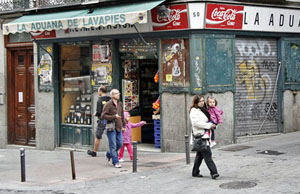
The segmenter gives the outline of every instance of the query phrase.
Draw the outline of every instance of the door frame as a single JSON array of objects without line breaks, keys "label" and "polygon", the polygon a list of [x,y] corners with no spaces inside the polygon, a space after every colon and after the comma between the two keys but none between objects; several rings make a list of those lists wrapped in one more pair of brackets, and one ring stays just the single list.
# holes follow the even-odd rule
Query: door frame
[{"label": "door frame", "polygon": [[7,61],[7,80],[6,78],[7,84],[7,134],[8,144],[14,144],[15,142],[15,132],[14,134],[15,129],[15,125],[14,123],[15,119],[14,110],[13,112],[15,105],[15,95],[14,90],[15,92],[14,79],[13,80],[15,71],[13,69],[14,64],[13,61],[13,52],[21,50],[32,50],[33,52],[33,43],[31,42],[17,43],[9,43],[9,38],[8,36],[4,36],[4,40],[5,44]]}]

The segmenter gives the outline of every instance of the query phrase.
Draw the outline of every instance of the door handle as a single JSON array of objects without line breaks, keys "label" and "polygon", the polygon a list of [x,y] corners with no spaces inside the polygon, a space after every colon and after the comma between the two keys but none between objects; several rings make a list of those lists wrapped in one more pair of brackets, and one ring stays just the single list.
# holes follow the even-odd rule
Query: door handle
[{"label": "door handle", "polygon": [[18,118],[21,118],[21,115],[18,115]]},{"label": "door handle", "polygon": [[31,115],[31,119],[35,118],[34,117],[34,115]]}]

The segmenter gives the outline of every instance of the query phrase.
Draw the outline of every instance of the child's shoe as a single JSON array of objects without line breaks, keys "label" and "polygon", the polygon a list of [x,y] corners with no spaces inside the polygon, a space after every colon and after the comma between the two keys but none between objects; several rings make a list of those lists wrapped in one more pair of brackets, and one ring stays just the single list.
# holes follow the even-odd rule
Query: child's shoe
[{"label": "child's shoe", "polygon": [[119,162],[124,162],[124,160],[125,159],[121,158],[120,157]]},{"label": "child's shoe", "polygon": [[215,141],[211,141],[210,147],[212,148],[213,147],[217,144],[216,143]]},{"label": "child's shoe", "polygon": [[121,168],[122,166],[118,163],[113,166],[116,168]]},{"label": "child's shoe", "polygon": [[206,133],[202,136],[202,139],[209,139],[209,135],[208,132],[204,132]]}]

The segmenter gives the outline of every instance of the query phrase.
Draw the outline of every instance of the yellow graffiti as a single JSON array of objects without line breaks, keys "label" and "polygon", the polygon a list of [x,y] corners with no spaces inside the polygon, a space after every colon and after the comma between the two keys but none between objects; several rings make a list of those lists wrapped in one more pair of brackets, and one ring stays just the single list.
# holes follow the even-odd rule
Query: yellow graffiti
[{"label": "yellow graffiti", "polygon": [[245,85],[247,89],[248,99],[255,100],[263,100],[269,87],[270,87],[270,82],[267,75],[261,75],[256,62],[255,60],[251,60],[247,61],[244,60],[238,65],[239,71],[237,74],[237,82],[240,84],[245,84]]}]

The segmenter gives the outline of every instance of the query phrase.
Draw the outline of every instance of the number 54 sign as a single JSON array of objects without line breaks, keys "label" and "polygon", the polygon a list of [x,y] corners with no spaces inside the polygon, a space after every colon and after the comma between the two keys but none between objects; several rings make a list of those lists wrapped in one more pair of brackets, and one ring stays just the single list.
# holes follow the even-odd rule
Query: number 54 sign
[{"label": "number 54 sign", "polygon": [[205,3],[189,3],[189,14],[190,28],[193,29],[204,29],[204,25],[205,11]]}]

